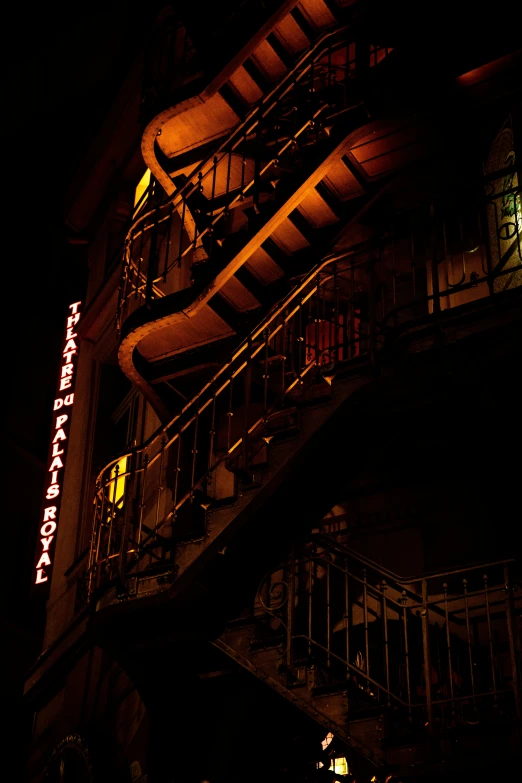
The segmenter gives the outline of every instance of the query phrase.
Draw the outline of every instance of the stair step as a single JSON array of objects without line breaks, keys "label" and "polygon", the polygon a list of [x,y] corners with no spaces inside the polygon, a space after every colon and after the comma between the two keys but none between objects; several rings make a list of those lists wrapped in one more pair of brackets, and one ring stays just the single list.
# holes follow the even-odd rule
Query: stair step
[{"label": "stair step", "polygon": [[330,683],[327,684],[316,686],[311,689],[311,693],[313,698],[342,693],[346,694],[348,691],[348,683],[345,681],[338,682]]},{"label": "stair step", "polygon": [[227,81],[236,91],[241,97],[244,102],[250,107],[262,98],[264,93],[262,89],[252,77],[244,66],[238,67]]},{"label": "stair step", "polygon": [[292,10],[291,15],[294,20],[306,38],[311,41],[314,41],[317,35],[316,31],[313,25],[307,17],[303,12],[298,6]]},{"label": "stair step", "polygon": [[265,74],[260,68],[258,64],[251,57],[244,62],[243,66],[248,75],[261,91],[263,95],[267,94],[272,88],[272,84]]},{"label": "stair step", "polygon": [[288,14],[275,28],[274,33],[282,42],[286,50],[292,53],[294,56],[308,48],[312,41],[305,34],[291,14]]},{"label": "stair step", "polygon": [[219,91],[220,94],[233,111],[242,119],[245,117],[249,107],[248,101],[246,101],[241,93],[235,89],[233,85],[226,83]]},{"label": "stair step", "polygon": [[294,390],[287,395],[299,407],[316,405],[317,404],[326,404],[332,400],[332,393],[331,388],[326,381],[322,381],[312,386],[296,386]]},{"label": "stair step", "polygon": [[319,30],[322,30],[334,24],[336,20],[334,16],[324,1],[325,0],[301,0],[298,4],[298,8],[312,25]]},{"label": "stair step", "polygon": [[288,70],[287,66],[273,47],[270,42],[270,38],[267,38],[257,47],[251,56],[251,61],[253,61],[268,83],[277,83]]},{"label": "stair step", "polygon": [[279,635],[268,639],[252,641],[249,646],[251,651],[254,652],[275,648],[280,649],[284,643],[287,638],[283,635]]},{"label": "stair step", "polygon": [[292,50],[287,47],[281,38],[274,33],[271,33],[266,39],[274,51],[286,67],[287,69],[290,68],[294,60],[294,54]]}]

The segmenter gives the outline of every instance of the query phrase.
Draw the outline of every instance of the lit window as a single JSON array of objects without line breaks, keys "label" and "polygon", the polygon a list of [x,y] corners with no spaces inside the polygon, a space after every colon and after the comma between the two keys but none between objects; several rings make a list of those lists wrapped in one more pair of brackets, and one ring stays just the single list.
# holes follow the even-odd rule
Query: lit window
[{"label": "lit window", "polygon": [[332,741],[334,736],[333,733],[329,732],[321,743],[322,749],[325,750],[329,746]]},{"label": "lit window", "polygon": [[151,179],[151,171],[147,168],[145,172],[141,178],[135,190],[134,207],[141,205],[141,203],[145,193],[149,187]]},{"label": "lit window", "polygon": [[127,457],[125,456],[118,461],[111,470],[110,475],[111,482],[109,488],[109,501],[117,507],[121,507],[125,488],[125,483],[126,479],[125,475],[127,468]]},{"label": "lit window", "polygon": [[332,760],[329,770],[343,776],[348,774],[348,767],[346,757],[340,757]]},{"label": "lit window", "polygon": [[[348,774],[348,767],[346,757],[340,757],[332,759],[329,767],[329,771],[333,771],[335,774],[345,776]],[[322,761],[316,764],[317,770],[325,766]],[[327,740],[325,739],[322,744]]]}]

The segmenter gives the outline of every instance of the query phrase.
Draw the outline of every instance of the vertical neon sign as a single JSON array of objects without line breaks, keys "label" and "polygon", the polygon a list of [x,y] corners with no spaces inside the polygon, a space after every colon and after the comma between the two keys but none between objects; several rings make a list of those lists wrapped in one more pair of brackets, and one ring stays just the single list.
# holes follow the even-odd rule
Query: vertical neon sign
[{"label": "vertical neon sign", "polygon": [[37,555],[35,570],[35,585],[48,583],[51,574],[54,551],[53,543],[56,537],[60,504],[72,409],[74,401],[74,384],[78,355],[77,334],[75,330],[80,318],[80,310],[81,302],[76,302],[68,306],[70,313],[67,318],[64,347],[62,352],[63,362],[61,366],[57,394],[53,406],[54,412],[50,450],[47,482]]}]

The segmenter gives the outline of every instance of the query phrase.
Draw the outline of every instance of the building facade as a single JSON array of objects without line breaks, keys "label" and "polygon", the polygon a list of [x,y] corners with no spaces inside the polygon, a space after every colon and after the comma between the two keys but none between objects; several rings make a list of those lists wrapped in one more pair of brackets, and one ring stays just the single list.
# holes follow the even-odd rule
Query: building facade
[{"label": "building facade", "polygon": [[69,304],[50,440],[48,475],[34,570],[34,590],[48,593],[44,650],[26,677],[25,700],[35,719],[27,759],[27,781],[227,782],[245,779],[289,781],[489,779],[520,764],[522,606],[520,594],[518,404],[522,327],[522,205],[519,182],[522,153],[522,59],[517,32],[502,16],[479,17],[471,4],[391,7],[372,0],[233,0],[212,6],[165,7],[157,17],[68,196],[67,231],[89,245],[89,275],[86,296]]}]

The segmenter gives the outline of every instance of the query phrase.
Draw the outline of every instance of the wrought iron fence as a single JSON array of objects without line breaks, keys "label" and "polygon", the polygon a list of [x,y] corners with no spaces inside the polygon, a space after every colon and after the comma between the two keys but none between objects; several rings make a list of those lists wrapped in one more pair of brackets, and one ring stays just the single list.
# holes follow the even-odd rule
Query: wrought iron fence
[{"label": "wrought iron fence", "polygon": [[324,262],[289,295],[236,350],[230,359],[173,421],[142,446],[113,460],[98,476],[89,572],[91,589],[100,581],[170,561],[176,541],[204,534],[205,512],[209,506],[234,500],[238,473],[246,474],[264,459],[267,442],[284,425],[285,416],[307,389],[323,379],[323,373],[334,364],[369,352],[370,340],[367,320],[361,318],[357,293],[365,265],[364,259],[353,260],[350,256]]},{"label": "wrought iron fence", "polygon": [[300,675],[300,669],[312,673],[312,689],[341,685],[347,689],[349,716],[380,707],[388,710],[398,720],[434,731],[482,721],[498,723],[521,716],[520,663],[516,639],[516,613],[521,611],[520,576],[514,561],[501,561],[428,574],[414,578],[401,578],[325,536],[318,536],[295,548],[290,559],[263,579],[250,617],[255,622],[257,648],[274,640],[282,640],[285,656],[280,670],[293,682],[311,680]]}]

